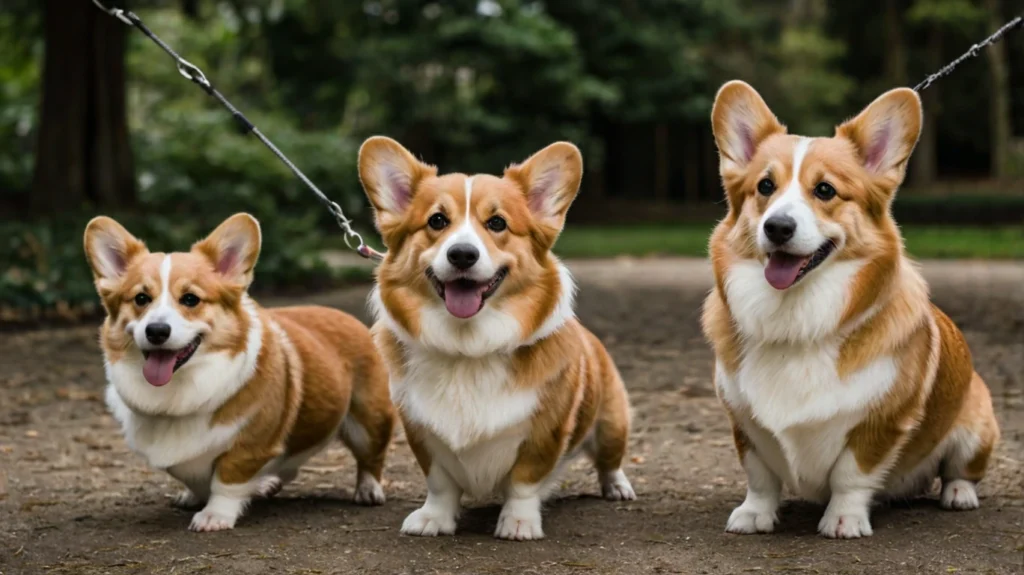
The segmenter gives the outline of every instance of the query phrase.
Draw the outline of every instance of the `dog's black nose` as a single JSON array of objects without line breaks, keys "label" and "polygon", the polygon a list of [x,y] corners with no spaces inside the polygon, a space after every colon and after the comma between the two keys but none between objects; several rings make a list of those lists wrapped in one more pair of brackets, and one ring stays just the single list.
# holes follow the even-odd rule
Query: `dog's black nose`
[{"label": "dog's black nose", "polygon": [[171,332],[171,326],[166,323],[151,323],[146,326],[145,331],[146,337],[149,342],[155,345],[161,345],[169,339]]},{"label": "dog's black nose", "polygon": [[479,259],[479,252],[477,248],[467,243],[461,243],[453,246],[447,251],[447,258],[449,262],[459,270],[466,270],[473,266]]},{"label": "dog's black nose", "polygon": [[792,238],[795,232],[797,225],[795,220],[791,216],[774,215],[766,220],[764,224],[764,230],[766,235],[771,242],[778,245],[784,244]]}]

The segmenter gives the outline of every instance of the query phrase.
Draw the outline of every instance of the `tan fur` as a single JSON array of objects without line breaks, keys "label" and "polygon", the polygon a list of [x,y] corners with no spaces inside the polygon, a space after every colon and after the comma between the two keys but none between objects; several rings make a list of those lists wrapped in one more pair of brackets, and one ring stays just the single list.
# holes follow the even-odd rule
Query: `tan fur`
[{"label": "tan fur", "polygon": [[[351,445],[359,467],[379,480],[395,417],[389,394],[386,368],[366,327],[350,315],[325,307],[295,307],[264,309],[254,306],[262,327],[262,341],[254,374],[234,395],[215,408],[210,425],[227,425],[248,418],[228,449],[215,462],[215,476],[226,485],[249,483],[273,459],[300,453],[329,441],[347,415],[366,430],[367,441],[360,445]],[[246,353],[250,318],[245,309],[246,290],[252,278],[259,247],[259,230],[251,216],[239,215],[229,219],[189,252],[170,254],[172,265],[168,285],[175,301],[185,293],[195,294],[202,302],[192,309],[177,302],[175,309],[189,320],[201,320],[214,327],[204,335],[200,347],[210,351],[225,351],[232,355]],[[86,230],[85,248],[96,277],[97,287],[108,314],[101,331],[101,340],[109,361],[116,362],[136,345],[124,329],[128,322],[140,318],[145,311],[133,302],[137,293],[147,293],[156,301],[161,287],[159,269],[165,254],[149,253],[143,244],[109,218],[96,218]],[[96,238],[118,236],[121,245],[123,272],[118,278],[102,272]],[[235,253],[236,245],[224,243],[240,234],[252,243]]]},{"label": "tan fur", "polygon": [[[913,91],[895,90],[879,98],[860,115],[838,127],[834,138],[816,138],[803,159],[799,181],[818,220],[838,224],[845,232],[845,245],[829,257],[835,261],[867,261],[850,282],[847,302],[834,336],[841,342],[835,366],[841,380],[884,357],[896,357],[899,375],[888,393],[873,404],[864,420],[850,431],[847,444],[864,474],[898,454],[888,476],[895,479],[914,470],[957,428],[976,433],[981,442],[965,479],[980,480],[999,433],[987,388],[972,366],[970,353],[959,329],[939,310],[929,303],[926,284],[905,256],[901,237],[888,209],[920,130],[920,106]],[[731,82],[720,90],[712,116],[730,212],[712,233],[709,251],[716,283],[704,306],[703,327],[721,365],[730,375],[738,372],[744,352],[726,293],[725,279],[731,266],[741,259],[765,261],[756,244],[757,225],[764,212],[781,194],[766,197],[757,192],[757,182],[766,176],[781,184],[791,180],[792,158],[800,137],[789,135],[753,89],[740,82]],[[735,406],[725,405],[733,423],[734,440],[741,459],[751,446],[747,433],[735,423]],[[900,135],[881,162],[876,162],[879,126]],[[821,180],[833,184],[838,195],[827,202],[816,200],[810,193]]]},{"label": "tan fur", "polygon": [[[377,137],[369,139],[360,150],[360,177],[375,211],[377,225],[390,251],[376,273],[380,303],[395,327],[383,321],[374,326],[375,340],[394,380],[405,381],[412,353],[424,353],[418,344],[424,328],[423,311],[427,305],[439,305],[439,296],[425,273],[439,248],[454,230],[470,225],[497,268],[509,270],[499,288],[483,305],[514,317],[524,338],[538,330],[558,307],[562,290],[572,289],[562,283],[558,262],[549,252],[564,224],[565,213],[577,193],[583,167],[578,150],[569,143],[555,143],[519,165],[510,166],[502,176],[472,175],[471,194],[465,193],[469,176],[462,174],[438,175],[435,167],[424,165],[393,140]],[[629,410],[625,388],[604,346],[575,319],[570,318],[547,337],[498,352],[508,372],[506,387],[511,390],[536,390],[539,401],[508,477],[512,484],[538,485],[552,473],[561,458],[581,445],[586,437],[593,437],[593,457],[598,470],[610,472],[620,469],[628,440]],[[429,434],[399,403],[399,410],[411,447],[423,472],[429,475],[435,458],[428,447]],[[428,225],[429,217],[440,212],[451,224],[439,231]],[[504,230],[494,231],[485,225],[495,215],[508,223]],[[471,380],[457,385],[474,385]]]}]

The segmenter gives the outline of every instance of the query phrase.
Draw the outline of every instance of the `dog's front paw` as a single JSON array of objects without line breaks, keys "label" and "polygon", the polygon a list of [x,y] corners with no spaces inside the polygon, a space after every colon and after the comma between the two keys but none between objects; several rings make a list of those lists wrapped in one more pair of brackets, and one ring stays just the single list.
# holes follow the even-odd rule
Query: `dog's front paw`
[{"label": "dog's front paw", "polygon": [[959,479],[950,481],[943,485],[940,503],[944,509],[953,510],[970,510],[977,509],[980,505],[976,490],[974,484],[969,481]]},{"label": "dog's front paw", "polygon": [[209,532],[233,529],[238,516],[226,515],[206,508],[194,515],[190,525],[190,530],[197,532]]},{"label": "dog's front paw", "polygon": [[193,493],[191,490],[185,489],[174,496],[171,500],[171,505],[179,509],[194,510],[202,507],[205,502]]},{"label": "dog's front paw", "polygon": [[730,533],[741,534],[770,533],[774,531],[775,526],[778,522],[777,514],[773,512],[766,512],[741,505],[732,511],[727,523],[726,531]]},{"label": "dog's front paw", "polygon": [[819,523],[818,530],[820,534],[826,537],[836,539],[853,539],[873,535],[872,529],[867,511],[859,512],[835,513],[827,509],[825,514]]},{"label": "dog's front paw", "polygon": [[401,528],[401,533],[413,536],[423,536],[452,535],[456,529],[456,519],[453,515],[440,512],[435,509],[429,509],[423,507],[410,514],[405,520]]},{"label": "dog's front paw", "polygon": [[541,516],[539,512],[518,513],[503,511],[498,520],[495,537],[502,539],[520,541],[544,539]]},{"label": "dog's front paw", "polygon": [[636,494],[628,479],[621,470],[616,470],[601,477],[601,481],[602,495],[605,499],[613,501],[630,501],[636,499]]}]

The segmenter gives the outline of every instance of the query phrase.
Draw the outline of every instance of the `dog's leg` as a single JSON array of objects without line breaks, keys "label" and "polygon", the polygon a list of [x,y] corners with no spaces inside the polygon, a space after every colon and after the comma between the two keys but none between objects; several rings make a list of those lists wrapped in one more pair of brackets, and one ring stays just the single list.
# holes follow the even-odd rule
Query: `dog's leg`
[{"label": "dog's leg", "polygon": [[382,505],[385,501],[385,494],[380,482],[389,443],[391,439],[395,421],[395,414],[389,397],[388,374],[383,364],[378,362],[368,368],[366,373],[355,379],[349,410],[344,419],[340,431],[341,438],[357,460],[357,479],[354,495],[355,502],[362,505]]},{"label": "dog's leg", "polygon": [[[862,471],[852,451],[847,449],[838,459],[829,476],[831,497],[825,513],[818,526],[819,533],[829,538],[853,539],[872,535],[873,531],[870,521],[870,507],[875,493],[881,488],[890,465],[883,463],[866,472]],[[894,461],[896,455],[891,455],[888,460]]]},{"label": "dog's leg", "polygon": [[636,495],[632,486],[622,469],[622,463],[627,449],[630,420],[628,401],[625,390],[617,373],[612,366],[604,389],[606,393],[597,417],[592,435],[585,444],[585,449],[593,461],[597,471],[603,498],[614,501],[631,500],[635,499]]},{"label": "dog's leg", "polygon": [[426,500],[423,506],[409,515],[403,523],[401,530],[403,534],[419,536],[435,536],[439,534],[450,535],[455,533],[461,498],[463,491],[451,476],[439,464],[433,463],[427,476],[427,485],[428,491]]},{"label": "dog's leg", "polygon": [[210,497],[203,509],[194,515],[190,527],[192,531],[206,532],[233,529],[237,520],[245,511],[253,495],[258,494],[265,478],[259,473],[279,454],[275,453],[254,454],[247,449],[237,448],[224,454],[218,459],[210,485]]},{"label": "dog's leg", "polygon": [[746,498],[740,506],[734,509],[728,520],[726,531],[739,534],[771,533],[778,522],[777,514],[781,499],[782,481],[765,463],[757,452],[748,446],[740,453],[742,464],[749,480]]},{"label": "dog's leg", "polygon": [[993,412],[989,391],[979,376],[975,373],[956,426],[945,441],[946,452],[940,466],[942,489],[940,503],[943,508],[953,510],[971,510],[980,507],[975,485],[984,477],[992,450],[999,439],[999,428]]}]

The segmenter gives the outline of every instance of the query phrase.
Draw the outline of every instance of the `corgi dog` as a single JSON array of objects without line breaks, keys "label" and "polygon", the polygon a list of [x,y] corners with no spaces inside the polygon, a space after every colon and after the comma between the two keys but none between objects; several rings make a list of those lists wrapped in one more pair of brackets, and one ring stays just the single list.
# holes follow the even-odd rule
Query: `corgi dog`
[{"label": "corgi dog", "polygon": [[359,155],[359,176],[375,212],[375,222],[389,251],[378,269],[370,303],[377,319],[372,332],[390,370],[391,392],[413,452],[426,478],[428,494],[424,505],[406,518],[400,531],[408,535],[429,536],[455,533],[462,495],[479,498],[498,492],[505,498],[494,536],[506,540],[542,539],[541,503],[554,487],[558,468],[578,451],[586,451],[594,461],[605,499],[634,500],[634,490],[621,468],[627,444],[630,420],[627,393],[612,360],[600,341],[578,322],[574,314],[574,283],[566,267],[551,252],[582,178],[582,156],[574,144],[554,143],[519,165],[508,167],[502,177],[454,173],[438,176],[436,168],[422,163],[396,141],[376,136],[363,143]]},{"label": "corgi dog", "polygon": [[747,499],[730,514],[726,530],[735,533],[773,532],[784,483],[799,498],[828,504],[817,530],[828,538],[856,538],[873,534],[868,511],[875,496],[905,497],[923,494],[941,477],[941,506],[948,509],[973,509],[979,506],[975,485],[982,478],[999,433],[988,388],[975,371],[964,337],[948,317],[930,303],[927,284],[907,256],[890,207],[922,128],[920,97],[908,88],[887,92],[825,139],[789,135],[754,89],[738,80],[722,86],[713,105],[712,120],[729,212],[712,233],[709,250],[716,283],[704,306],[703,327],[716,355],[714,384],[731,420],[736,448],[748,479]]},{"label": "corgi dog", "polygon": [[174,502],[185,508],[204,507],[192,517],[190,528],[195,531],[231,530],[253,496],[271,496],[296,476],[301,465],[339,436],[358,460],[355,502],[377,506],[386,500],[379,480],[395,419],[387,388],[387,369],[374,346],[369,329],[353,317],[333,309],[318,307],[261,308],[248,294],[261,244],[260,225],[251,215],[237,213],[185,253],[152,253],[115,220],[97,216],[85,228],[85,250],[106,315],[100,334],[108,382],[106,398],[109,409],[120,423],[128,444],[153,467],[167,472],[187,487]]}]

